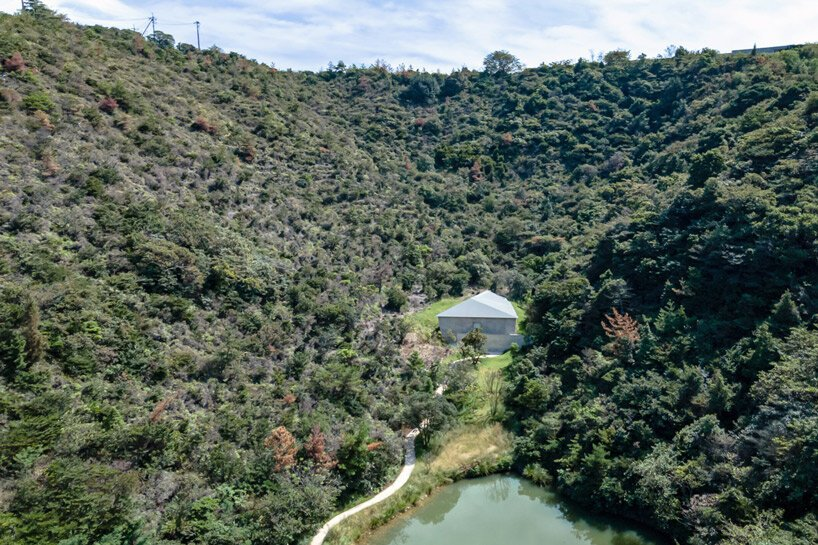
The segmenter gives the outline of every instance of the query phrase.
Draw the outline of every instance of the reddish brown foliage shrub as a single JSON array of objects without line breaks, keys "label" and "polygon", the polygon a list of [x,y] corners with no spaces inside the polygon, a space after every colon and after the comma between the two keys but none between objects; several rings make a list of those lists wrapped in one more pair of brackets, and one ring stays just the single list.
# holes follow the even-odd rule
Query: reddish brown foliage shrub
[{"label": "reddish brown foliage shrub", "polygon": [[179,393],[176,392],[171,395],[166,397],[157,404],[149,416],[149,421],[152,423],[156,423],[160,419],[162,415],[167,409],[170,404],[178,397]]},{"label": "reddish brown foliage shrub", "polygon": [[513,142],[513,137],[512,133],[508,132],[506,132],[501,135],[501,143],[505,145],[509,145]]},{"label": "reddish brown foliage shrub", "polygon": [[114,98],[110,97],[105,97],[100,101],[98,106],[100,110],[109,114],[114,112],[119,106],[118,102]]},{"label": "reddish brown foliage shrub", "polygon": [[360,76],[356,88],[356,92],[359,94],[367,94],[371,92],[372,88],[371,80],[365,76]]},{"label": "reddish brown foliage shrub", "polygon": [[470,181],[475,182],[479,181],[483,178],[482,167],[480,160],[476,159],[470,169],[469,173],[469,177]]},{"label": "reddish brown foliage shrub", "polygon": [[25,71],[26,67],[24,60],[19,52],[15,52],[8,58],[3,61],[3,66],[4,70],[11,72],[21,72]]},{"label": "reddish brown foliage shrub", "polygon": [[367,451],[372,451],[382,446],[384,442],[379,441],[375,441],[377,442],[369,443],[366,447]]},{"label": "reddish brown foliage shrub", "polygon": [[237,148],[236,153],[239,158],[245,162],[250,163],[254,162],[257,154],[257,151],[255,147],[252,142],[248,140],[244,142]]},{"label": "reddish brown foliage shrub", "polygon": [[328,469],[334,467],[337,463],[325,450],[325,436],[317,425],[312,430],[310,437],[304,447],[308,457],[312,460],[319,466]]},{"label": "reddish brown foliage shrub", "polygon": [[145,40],[143,36],[139,34],[135,34],[133,41],[133,49],[135,53],[143,53],[145,46]]},{"label": "reddish brown foliage shrub", "polygon": [[271,431],[270,435],[264,440],[264,446],[272,450],[275,463],[274,471],[281,471],[295,465],[298,447],[295,439],[291,433],[283,426],[279,426]]},{"label": "reddish brown foliage shrub", "polygon": [[621,340],[634,344],[640,340],[638,328],[638,323],[626,313],[620,313],[614,308],[612,308],[612,315],[605,315],[606,320],[601,323],[602,327],[608,337],[618,341]]},{"label": "reddish brown foliage shrub", "polygon": [[218,133],[217,127],[204,118],[200,116],[193,121],[192,128],[195,130],[207,133],[208,134],[214,135]]}]

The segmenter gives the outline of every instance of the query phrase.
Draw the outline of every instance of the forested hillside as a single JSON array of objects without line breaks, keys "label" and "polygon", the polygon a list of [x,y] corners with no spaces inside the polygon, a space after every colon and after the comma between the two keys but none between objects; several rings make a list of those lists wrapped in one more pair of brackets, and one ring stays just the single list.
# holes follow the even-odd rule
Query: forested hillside
[{"label": "forested hillside", "polygon": [[517,431],[516,466],[595,508],[634,516],[691,543],[814,543],[818,505],[818,245],[818,46],[805,46],[763,57],[678,50],[673,58],[629,60],[626,52],[611,52],[600,62],[558,63],[520,71],[503,69],[433,74],[396,68],[332,65],[320,73],[280,71],[217,48],[200,52],[163,34],[149,40],[132,31],[77,26],[48,14],[0,15],[0,527],[0,544],[293,544],[310,535],[336,508],[385,484],[401,461],[398,430],[431,413],[440,428],[459,410],[457,391],[445,399],[433,395],[436,363],[401,357],[407,303],[489,287],[526,305],[532,345],[511,365],[508,425]]}]

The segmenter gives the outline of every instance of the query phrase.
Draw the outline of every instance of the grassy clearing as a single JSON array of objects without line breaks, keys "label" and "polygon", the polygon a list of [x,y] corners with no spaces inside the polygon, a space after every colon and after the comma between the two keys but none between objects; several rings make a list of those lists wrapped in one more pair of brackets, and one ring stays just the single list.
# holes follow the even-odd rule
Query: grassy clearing
[{"label": "grassy clearing", "polygon": [[518,317],[517,324],[517,333],[522,334],[524,333],[524,329],[526,313],[525,309],[518,303],[512,300],[511,303],[514,308],[516,312]]},{"label": "grassy clearing", "polygon": [[497,370],[505,368],[511,363],[512,357],[511,350],[495,357],[485,358],[481,359],[479,367],[479,372],[482,373],[486,370]]},{"label": "grassy clearing", "polygon": [[446,297],[434,302],[422,310],[408,315],[406,317],[407,322],[415,329],[422,333],[431,335],[438,325],[437,314],[442,312],[468,298],[470,296],[462,296],[460,297]]},{"label": "grassy clearing", "polygon": [[502,401],[505,390],[505,384],[502,375],[491,377],[491,375],[500,372],[512,362],[512,355],[510,351],[496,357],[484,358],[480,361],[474,386],[475,391],[473,396],[472,406],[469,414],[464,417],[469,421],[477,423],[490,423],[501,419],[505,411]]},{"label": "grassy clearing", "polygon": [[421,456],[409,481],[399,492],[383,502],[351,518],[332,530],[325,541],[326,545],[351,545],[359,541],[369,532],[416,505],[431,494],[437,488],[462,478],[480,476],[508,469],[512,442],[511,434],[497,424],[487,426],[462,426],[445,434],[435,442],[437,446]]}]

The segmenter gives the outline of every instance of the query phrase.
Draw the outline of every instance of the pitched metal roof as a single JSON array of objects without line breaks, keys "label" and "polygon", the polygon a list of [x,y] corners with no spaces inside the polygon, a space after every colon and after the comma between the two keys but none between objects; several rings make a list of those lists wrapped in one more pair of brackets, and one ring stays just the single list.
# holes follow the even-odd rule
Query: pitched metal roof
[{"label": "pitched metal roof", "polygon": [[438,314],[437,317],[490,318],[518,318],[517,314],[513,306],[507,299],[487,290],[475,296]]}]

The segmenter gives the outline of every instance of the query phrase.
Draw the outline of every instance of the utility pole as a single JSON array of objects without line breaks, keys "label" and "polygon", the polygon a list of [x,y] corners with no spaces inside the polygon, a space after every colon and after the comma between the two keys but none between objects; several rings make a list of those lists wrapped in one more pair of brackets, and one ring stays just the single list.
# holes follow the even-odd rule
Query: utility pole
[{"label": "utility pole", "polygon": [[197,20],[196,22],[195,20],[197,39],[197,48],[200,52],[201,51],[200,40],[199,27],[200,29],[200,22]]},{"label": "utility pole", "polygon": [[153,27],[153,36],[155,39],[155,22],[156,20],[152,13],[149,19],[148,23],[142,33],[143,37],[147,31],[149,27]]}]

